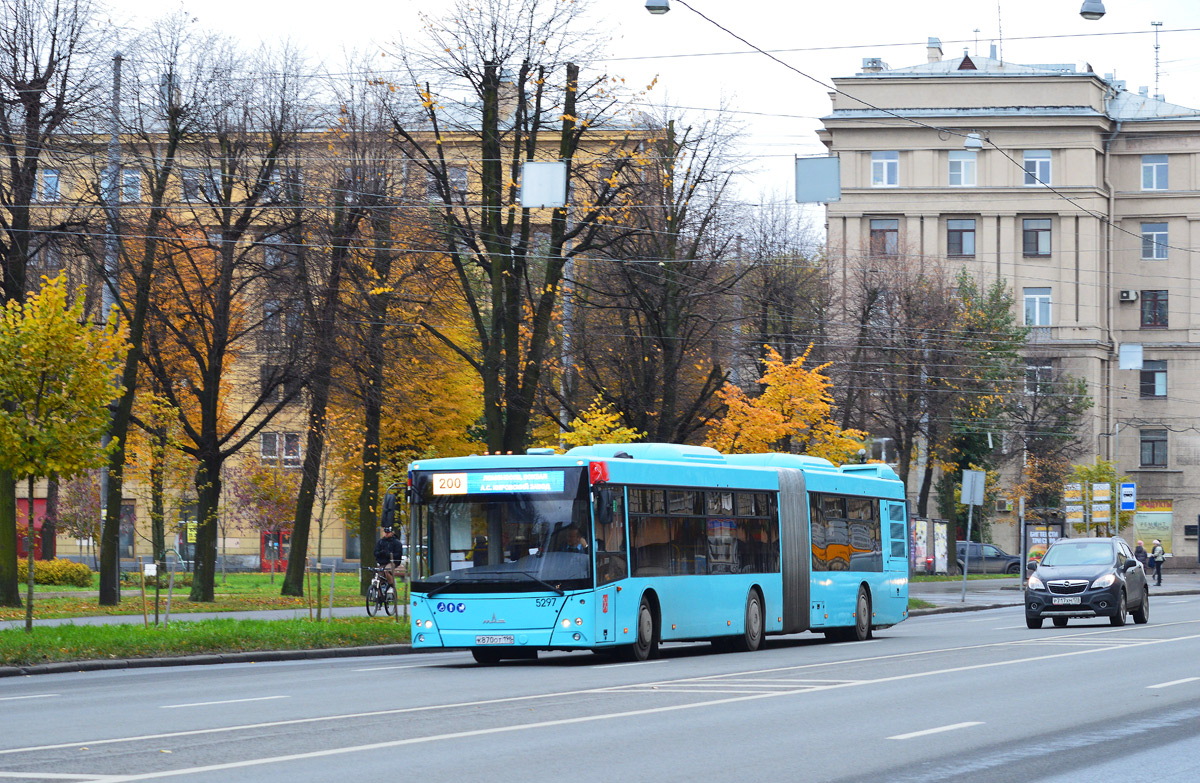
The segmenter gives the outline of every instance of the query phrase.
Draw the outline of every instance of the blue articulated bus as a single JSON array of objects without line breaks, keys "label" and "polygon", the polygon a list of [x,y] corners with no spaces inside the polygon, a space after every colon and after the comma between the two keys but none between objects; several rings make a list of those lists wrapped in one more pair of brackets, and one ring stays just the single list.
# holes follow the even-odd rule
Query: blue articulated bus
[{"label": "blue articulated bus", "polygon": [[539,453],[435,459],[413,462],[409,471],[412,637],[415,648],[468,648],[479,663],[536,656],[539,650],[609,650],[636,661],[652,657],[663,641],[709,640],[720,649],[756,650],[766,634],[824,633],[838,639],[861,640],[908,617],[907,517],[903,486],[889,466],[873,464],[836,466],[824,459],[790,454],[724,455],[709,448],[645,442],[577,447],[562,455]]}]

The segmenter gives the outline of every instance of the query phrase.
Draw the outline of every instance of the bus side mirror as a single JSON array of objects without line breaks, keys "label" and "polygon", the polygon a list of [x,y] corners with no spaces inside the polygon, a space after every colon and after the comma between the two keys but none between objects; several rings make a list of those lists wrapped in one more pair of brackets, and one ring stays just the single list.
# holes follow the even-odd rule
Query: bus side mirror
[{"label": "bus side mirror", "polygon": [[606,526],[612,523],[613,517],[613,492],[609,489],[598,489],[593,492],[594,519],[596,526]]},{"label": "bus side mirror", "polygon": [[386,528],[392,527],[394,523],[396,499],[394,494],[389,493],[384,496],[381,512],[381,527]]}]

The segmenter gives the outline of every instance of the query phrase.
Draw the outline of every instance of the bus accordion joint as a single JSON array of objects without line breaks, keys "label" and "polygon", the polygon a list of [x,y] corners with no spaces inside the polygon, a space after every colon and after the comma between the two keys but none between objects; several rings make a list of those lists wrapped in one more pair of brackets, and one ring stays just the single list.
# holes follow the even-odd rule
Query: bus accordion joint
[{"label": "bus accordion joint", "polygon": [[589,481],[593,485],[609,482],[609,474],[606,462],[589,462]]}]

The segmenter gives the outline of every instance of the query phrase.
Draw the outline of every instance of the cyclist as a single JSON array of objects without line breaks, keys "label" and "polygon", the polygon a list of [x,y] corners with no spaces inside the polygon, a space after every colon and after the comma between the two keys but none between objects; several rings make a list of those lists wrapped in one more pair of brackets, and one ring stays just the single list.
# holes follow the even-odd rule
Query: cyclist
[{"label": "cyclist", "polygon": [[383,534],[375,546],[374,555],[377,565],[384,569],[382,574],[394,592],[395,588],[394,572],[400,565],[403,552],[402,543],[394,536],[393,526],[383,526]]}]

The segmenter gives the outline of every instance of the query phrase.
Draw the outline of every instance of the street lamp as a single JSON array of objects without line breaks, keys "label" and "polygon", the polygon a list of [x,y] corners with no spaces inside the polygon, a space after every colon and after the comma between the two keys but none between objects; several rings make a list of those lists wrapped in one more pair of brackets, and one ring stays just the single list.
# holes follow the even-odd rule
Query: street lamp
[{"label": "street lamp", "polygon": [[976,132],[972,132],[967,134],[963,147],[967,150],[982,150],[983,146],[983,140],[981,134]]},{"label": "street lamp", "polygon": [[1085,19],[1090,20],[1098,20],[1104,16],[1106,12],[1102,0],[1084,0],[1079,14]]},{"label": "street lamp", "polygon": [[645,7],[648,12],[655,15],[661,15],[667,13],[670,9],[669,0],[646,0]]}]

